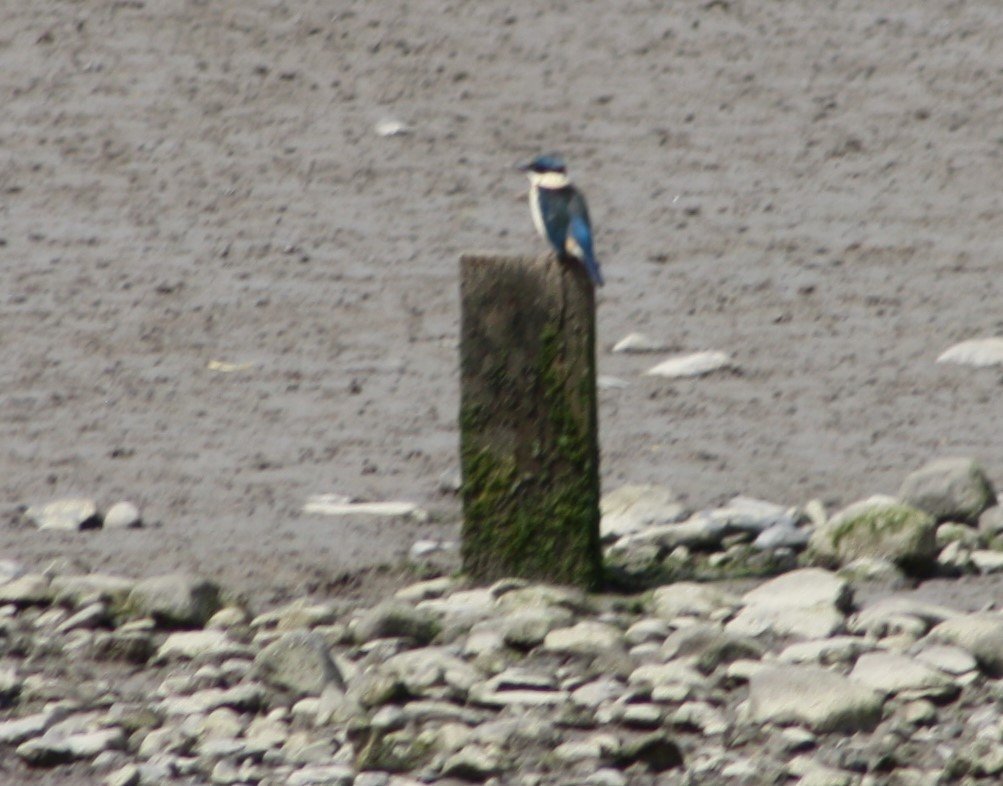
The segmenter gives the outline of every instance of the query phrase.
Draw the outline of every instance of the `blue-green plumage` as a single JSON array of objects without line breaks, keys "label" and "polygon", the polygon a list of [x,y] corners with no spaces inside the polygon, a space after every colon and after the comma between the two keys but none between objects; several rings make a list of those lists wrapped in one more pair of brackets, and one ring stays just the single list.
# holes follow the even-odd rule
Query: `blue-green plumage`
[{"label": "blue-green plumage", "polygon": [[594,253],[592,230],[586,202],[583,195],[569,180],[563,160],[553,155],[541,155],[522,167],[531,180],[530,203],[534,224],[538,232],[562,258],[572,258],[582,264],[591,281],[597,286],[602,286],[604,281]]}]

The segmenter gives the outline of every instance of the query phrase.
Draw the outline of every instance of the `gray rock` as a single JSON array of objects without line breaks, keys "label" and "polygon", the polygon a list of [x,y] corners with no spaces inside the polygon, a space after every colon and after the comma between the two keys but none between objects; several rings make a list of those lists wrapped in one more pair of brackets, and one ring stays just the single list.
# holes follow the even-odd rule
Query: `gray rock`
[{"label": "gray rock", "polygon": [[375,639],[393,637],[412,639],[419,645],[427,644],[436,636],[440,629],[440,625],[435,616],[427,611],[396,600],[383,602],[363,613],[354,625],[354,633],[358,641],[369,641]]},{"label": "gray rock", "polygon": [[213,614],[221,608],[220,591],[218,585],[208,579],[182,574],[174,574],[149,578],[137,582],[129,594],[127,601],[128,608],[137,616],[151,616],[160,625],[168,627],[202,627]]},{"label": "gray rock", "polygon": [[603,496],[600,505],[601,520],[600,527],[602,539],[607,542],[654,525],[678,522],[687,516],[686,508],[680,503],[672,490],[666,487],[653,485],[625,485]]},{"label": "gray rock", "polygon": [[751,721],[758,723],[770,722],[780,724],[796,723],[805,725],[817,732],[838,732],[850,734],[873,729],[880,719],[883,702],[882,694],[832,671],[812,666],[789,666],[785,667],[766,667],[752,674],[749,683],[748,711]]},{"label": "gray rock", "polygon": [[28,508],[25,515],[40,529],[79,531],[85,529],[101,527],[101,520],[96,503],[92,499],[80,498],[69,498],[38,505],[34,505]]},{"label": "gray rock", "polygon": [[794,549],[799,551],[808,546],[813,530],[796,526],[791,524],[775,524],[765,529],[758,534],[753,542],[754,548],[761,550],[774,550],[784,548]]},{"label": "gray rock", "polygon": [[981,466],[971,458],[945,458],[931,462],[907,476],[900,490],[900,496],[905,503],[928,513],[938,521],[951,520],[967,522],[973,524],[977,523],[980,514],[995,503],[995,493]]},{"label": "gray rock", "polygon": [[105,514],[103,520],[103,526],[107,529],[116,529],[137,528],[142,526],[142,518],[139,509],[133,503],[126,501],[121,501],[112,505]]},{"label": "gray rock", "polygon": [[982,613],[959,616],[945,620],[934,627],[930,634],[932,640],[951,643],[961,647],[975,657],[982,669],[991,676],[998,677],[1003,675],[1003,615],[995,614]]},{"label": "gray rock", "polygon": [[260,651],[255,658],[256,665],[265,680],[292,692],[296,697],[319,696],[326,685],[333,684],[343,691],[347,689],[343,675],[331,656],[328,646],[322,636],[315,632],[293,631],[283,635]]},{"label": "gray rock", "polygon": [[259,683],[245,683],[228,689],[214,688],[207,688],[186,696],[169,696],[154,707],[167,716],[207,714],[221,707],[229,707],[239,711],[256,711],[265,705],[268,693]]},{"label": "gray rock", "polygon": [[873,497],[852,505],[835,515],[824,525],[817,528],[810,539],[809,551],[813,559],[828,565],[844,565],[860,557],[878,558],[890,560],[909,572],[926,572],[932,565],[937,553],[934,519],[928,513],[886,497]]},{"label": "gray rock", "polygon": [[620,550],[639,545],[654,544],[670,551],[679,547],[694,548],[703,548],[719,546],[723,538],[729,531],[729,525],[726,520],[716,519],[707,512],[698,512],[686,520],[676,523],[653,525],[626,535],[617,540],[615,546]]},{"label": "gray rock", "polygon": [[102,600],[84,607],[58,624],[56,630],[60,633],[67,633],[71,631],[80,629],[91,630],[103,625],[109,621],[110,615],[107,606]]}]

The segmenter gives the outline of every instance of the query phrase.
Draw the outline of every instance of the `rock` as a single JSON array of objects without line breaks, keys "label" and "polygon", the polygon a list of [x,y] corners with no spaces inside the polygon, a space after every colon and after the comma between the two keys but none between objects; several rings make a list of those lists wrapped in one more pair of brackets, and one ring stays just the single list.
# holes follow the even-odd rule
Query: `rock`
[{"label": "rock", "polygon": [[970,553],[970,558],[972,562],[981,574],[993,574],[1003,572],[1003,552],[983,550],[975,550]]},{"label": "rock", "polygon": [[219,586],[209,580],[184,574],[175,574],[144,579],[135,584],[126,601],[127,607],[136,616],[149,616],[155,619],[158,625],[165,627],[202,627],[213,614],[221,608]]},{"label": "rock", "polygon": [[988,508],[979,516],[978,525],[979,532],[986,538],[994,538],[1003,533],[1003,506],[997,505]]},{"label": "rock", "polygon": [[420,610],[408,604],[392,600],[383,602],[363,613],[354,626],[354,633],[357,641],[368,641],[381,638],[396,637],[412,639],[420,646],[430,643],[439,632],[440,626],[435,617],[426,610]]},{"label": "rock", "polygon": [[496,747],[492,745],[474,745],[466,746],[446,759],[442,767],[442,776],[458,778],[467,781],[482,782],[503,770],[502,752]]},{"label": "rock", "polygon": [[352,786],[356,776],[355,772],[351,767],[341,764],[309,766],[298,768],[287,777],[286,786]]},{"label": "rock", "polygon": [[983,613],[957,616],[940,622],[931,630],[929,635],[932,640],[951,643],[961,647],[972,655],[987,674],[996,677],[1003,676],[1003,615]]},{"label": "rock", "polygon": [[502,617],[497,623],[504,642],[509,646],[527,652],[543,643],[548,633],[557,628],[569,625],[573,619],[573,613],[561,607],[548,606],[546,607],[531,607]]},{"label": "rock", "polygon": [[601,537],[605,543],[622,536],[654,525],[679,522],[687,516],[687,509],[680,503],[672,490],[666,487],[653,485],[625,485],[603,496],[600,503],[601,520],[600,525]]},{"label": "rock", "polygon": [[957,676],[970,673],[978,669],[978,663],[974,656],[963,648],[953,645],[924,644],[914,655],[917,660],[930,665],[943,672]]},{"label": "rock", "polygon": [[69,711],[64,707],[58,707],[16,719],[0,721],[0,745],[16,745],[29,739],[40,736],[49,728],[67,715]]},{"label": "rock", "polygon": [[813,666],[787,666],[783,667],[766,667],[752,674],[749,683],[748,709],[750,718],[754,723],[802,724],[817,732],[838,732],[848,734],[874,729],[880,719],[883,702],[882,694],[831,671]]},{"label": "rock", "polygon": [[542,646],[545,651],[565,654],[595,656],[624,645],[624,637],[622,632],[614,626],[591,620],[584,620],[575,625],[550,631],[546,636]]},{"label": "rock", "polygon": [[100,601],[108,602],[118,605],[124,602],[135,585],[135,580],[112,575],[95,573],[80,575],[56,575],[50,580],[55,603],[76,607]]},{"label": "rock", "polygon": [[114,504],[108,509],[103,518],[103,526],[107,529],[116,529],[137,528],[142,526],[142,518],[139,510],[133,503],[126,501],[122,501]]},{"label": "rock", "polygon": [[843,565],[862,557],[888,559],[910,573],[923,573],[929,570],[936,556],[935,523],[932,517],[919,509],[900,503],[888,497],[874,497],[852,505],[835,515],[824,525],[817,528],[810,539],[809,552],[814,559],[828,565]]},{"label": "rock", "polygon": [[121,729],[111,728],[56,737],[51,737],[46,735],[26,741],[16,748],[16,754],[31,766],[40,767],[54,766],[79,759],[92,758],[104,751],[121,749],[125,743],[125,737]]},{"label": "rock", "polygon": [[935,668],[906,655],[889,652],[878,651],[863,653],[857,660],[849,676],[853,680],[877,691],[881,691],[907,699],[928,698],[939,700],[952,700],[960,691],[960,687],[952,678]]},{"label": "rock", "polygon": [[906,631],[917,632],[916,638],[925,635],[930,628],[946,620],[962,616],[959,612],[947,607],[907,598],[892,596],[877,600],[856,613],[849,622],[848,626],[851,632],[877,638],[881,638]]},{"label": "rock", "polygon": [[657,341],[642,333],[636,332],[631,332],[615,344],[611,350],[614,353],[640,353],[661,352],[666,351],[670,348],[663,342]]},{"label": "rock", "polygon": [[141,779],[141,771],[135,764],[128,764],[111,773],[106,777],[104,782],[105,786],[139,786]]},{"label": "rock", "polygon": [[778,654],[778,661],[786,663],[816,663],[822,665],[827,665],[852,662],[862,653],[873,649],[873,644],[858,636],[835,636],[827,639],[818,639],[799,642],[789,645]]},{"label": "rock", "polygon": [[951,346],[937,358],[937,363],[953,363],[977,367],[985,367],[1003,364],[1003,337],[989,337],[985,338],[967,340]]},{"label": "rock", "polygon": [[326,685],[332,684],[345,692],[346,684],[343,676],[331,656],[327,644],[317,632],[293,631],[283,635],[260,651],[255,658],[255,663],[265,681],[291,691],[296,697],[319,696]]},{"label": "rock", "polygon": [[645,375],[675,378],[702,376],[721,369],[730,367],[732,363],[730,356],[720,351],[705,351],[693,353],[678,355],[669,358],[645,372]]},{"label": "rock", "polygon": [[92,499],[82,498],[69,498],[29,507],[24,514],[41,530],[63,530],[76,531],[100,527],[101,521],[96,503]]},{"label": "rock", "polygon": [[399,681],[413,697],[431,696],[448,687],[457,698],[462,699],[474,684],[482,680],[483,676],[478,669],[442,647],[429,647],[403,652],[390,657],[379,667],[381,671]]},{"label": "rock", "polygon": [[157,655],[157,661],[165,661],[177,658],[206,660],[210,659],[221,660],[230,657],[251,657],[252,652],[248,647],[233,640],[222,630],[180,631],[169,635],[159,649]]},{"label": "rock", "polygon": [[681,581],[654,589],[650,605],[652,612],[661,618],[670,621],[682,616],[708,618],[716,611],[735,608],[740,605],[739,597],[715,584]]},{"label": "rock", "polygon": [[726,626],[726,631],[734,635],[755,637],[767,632],[782,636],[791,636],[807,639],[828,637],[842,630],[844,622],[843,611],[849,608],[852,594],[848,583],[830,572],[816,568],[807,568],[790,572],[766,582],[743,596],[744,607]]},{"label": "rock", "polygon": [[53,592],[48,578],[40,574],[25,574],[0,585],[0,605],[7,604],[13,604],[19,606],[47,604],[53,600]]},{"label": "rock", "polygon": [[938,521],[952,520],[976,524],[981,514],[995,503],[995,494],[990,482],[979,464],[970,458],[944,458],[929,463],[920,469],[909,474],[903,482],[899,495],[905,503],[926,512]]}]

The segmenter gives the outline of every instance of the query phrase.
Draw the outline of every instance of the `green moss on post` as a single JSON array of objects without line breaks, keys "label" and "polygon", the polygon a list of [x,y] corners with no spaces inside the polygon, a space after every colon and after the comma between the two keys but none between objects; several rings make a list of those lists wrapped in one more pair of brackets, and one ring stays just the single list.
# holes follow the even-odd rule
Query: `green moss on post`
[{"label": "green moss on post", "polygon": [[593,588],[599,585],[602,572],[599,527],[598,430],[596,400],[594,291],[584,274],[552,257],[530,258],[465,254],[461,259],[461,390],[460,421],[464,519],[462,541],[463,568],[476,580],[489,581],[510,575]]}]

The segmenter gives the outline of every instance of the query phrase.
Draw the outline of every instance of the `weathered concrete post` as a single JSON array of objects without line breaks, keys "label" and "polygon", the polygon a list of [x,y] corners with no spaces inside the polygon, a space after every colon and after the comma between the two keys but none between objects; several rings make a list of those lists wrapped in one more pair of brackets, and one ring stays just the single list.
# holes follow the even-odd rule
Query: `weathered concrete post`
[{"label": "weathered concrete post", "polygon": [[559,263],[555,257],[515,257],[467,254],[461,258],[461,391],[460,418],[464,521],[462,532],[462,564],[471,577],[484,582],[511,575],[593,588],[601,583],[602,568],[599,532],[598,430],[596,394],[594,290],[578,269]]}]

